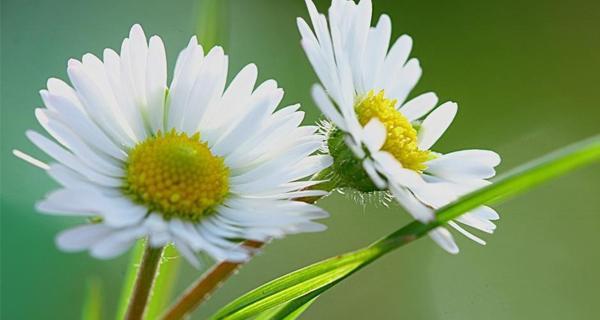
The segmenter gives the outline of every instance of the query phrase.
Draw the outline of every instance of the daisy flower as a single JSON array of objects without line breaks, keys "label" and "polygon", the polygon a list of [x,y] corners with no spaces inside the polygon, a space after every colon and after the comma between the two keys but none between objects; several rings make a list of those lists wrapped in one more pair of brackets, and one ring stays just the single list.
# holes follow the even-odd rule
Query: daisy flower
[{"label": "daisy flower", "polygon": [[[302,18],[298,18],[298,27],[302,38],[301,44],[321,83],[313,86],[312,95],[318,106],[332,124],[326,146],[334,159],[332,179],[340,186],[364,192],[385,191],[417,219],[425,223],[434,219],[434,211],[465,194],[489,183],[486,179],[495,175],[494,167],[499,164],[500,158],[495,152],[483,150],[467,150],[443,154],[430,150],[451,123],[457,111],[456,102],[446,102],[437,107],[438,97],[430,91],[406,102],[407,97],[422,74],[418,59],[408,59],[413,42],[409,36],[403,35],[389,48],[391,33],[391,21],[387,15],[382,15],[375,27],[371,27],[372,4],[370,0],[361,0],[358,4],[353,1],[333,0],[327,17],[319,13],[311,0],[306,0],[313,30]],[[490,233],[496,228],[492,220],[499,218],[496,212],[488,207],[481,207],[463,215],[448,224],[480,244],[484,241],[462,228],[459,223]],[[448,252],[457,253],[458,249],[449,231],[442,226],[431,232],[430,236]]]},{"label": "daisy flower", "polygon": [[56,243],[64,251],[88,251],[96,258],[111,258],[124,252],[138,239],[146,237],[150,246],[159,247],[172,242],[193,265],[198,265],[196,253],[205,252],[217,260],[242,261],[248,258],[251,250],[240,245],[241,239],[261,241],[294,233],[321,231],[325,227],[313,221],[328,215],[315,205],[293,200],[299,197],[324,195],[323,191],[307,189],[318,182],[303,179],[332,164],[329,155],[313,155],[323,143],[323,136],[317,135],[315,126],[299,126],[304,115],[296,104],[275,111],[284,94],[273,79],[256,86],[257,68],[252,63],[244,67],[227,86],[228,58],[221,47],[213,47],[206,55],[194,36],[178,57],[172,82],[167,88],[167,67],[163,43],[158,36],[152,36],[148,43],[141,27],[134,24],[119,53],[105,48],[102,60],[91,54],[84,55],[81,61],[72,59],[68,63],[68,75],[72,86],[52,77],[41,94],[45,107],[34,112],[40,124],[54,140],[34,131],[27,131],[27,138],[55,160],[48,165],[18,151],[16,155],[46,170],[61,186],[36,205],[38,210],[46,213],[90,218],[90,222],[62,232],[57,236]]}]

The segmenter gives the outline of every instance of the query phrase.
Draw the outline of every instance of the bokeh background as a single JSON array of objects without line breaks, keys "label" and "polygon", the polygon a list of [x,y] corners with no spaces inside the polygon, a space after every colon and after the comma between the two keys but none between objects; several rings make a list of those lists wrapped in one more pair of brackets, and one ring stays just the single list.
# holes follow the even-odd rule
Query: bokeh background
[{"label": "bokeh background", "polygon": [[[591,0],[477,1],[374,1],[374,12],[391,14],[394,38],[406,32],[415,40],[413,55],[419,58],[425,72],[413,95],[434,89],[442,100],[458,101],[460,108],[455,123],[435,148],[443,152],[464,148],[491,148],[504,156],[499,173],[552,150],[600,132],[600,2]],[[497,207],[502,216],[497,231],[484,247],[457,236],[462,253],[451,257],[426,238],[388,255],[322,296],[306,313],[304,319],[594,319],[599,315],[600,265],[600,167],[595,165],[561,178]],[[52,241],[58,231],[80,221],[36,214],[33,203],[56,185],[44,173],[12,157],[10,149],[19,148],[45,160],[49,159],[25,140],[24,131],[29,128],[39,129],[32,111],[42,103],[38,93],[50,76],[66,79],[66,60],[90,52],[100,55],[104,47],[118,48],[133,23],[142,23],[147,34],[160,34],[166,44],[171,71],[177,54],[198,29],[201,5],[196,1],[152,1],[2,0],[1,5],[1,140],[1,319],[79,319],[88,279],[98,278],[102,284],[102,318],[113,318],[129,259],[128,255],[109,261],[97,261],[84,254],[59,253]],[[219,18],[222,27],[219,41],[230,55],[230,76],[248,62],[258,63],[261,79],[275,78],[286,91],[285,103],[302,102],[309,124],[320,116],[309,96],[309,87],[316,79],[300,48],[295,23],[296,16],[308,16],[302,1],[272,1],[228,1],[228,8]],[[261,283],[318,260],[363,246],[409,222],[408,216],[398,208],[356,203],[337,193],[319,203],[331,212],[328,232],[293,236],[272,244],[216,293],[192,318],[204,319],[227,302]],[[201,272],[182,262],[176,279],[170,281],[177,293]],[[329,0],[317,2],[322,11],[328,6]]]}]

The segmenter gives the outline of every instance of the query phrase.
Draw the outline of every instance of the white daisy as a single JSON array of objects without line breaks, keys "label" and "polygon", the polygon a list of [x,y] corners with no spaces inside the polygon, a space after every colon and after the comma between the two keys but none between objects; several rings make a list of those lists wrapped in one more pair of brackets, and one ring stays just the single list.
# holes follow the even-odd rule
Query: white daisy
[{"label": "white daisy", "polygon": [[[302,18],[298,18],[298,25],[302,38],[301,43],[322,85],[316,84],[311,91],[315,101],[334,126],[327,143],[334,160],[332,172],[339,185],[365,192],[386,190],[416,218],[424,222],[434,219],[433,211],[455,200],[462,195],[489,183],[486,179],[495,175],[494,167],[500,163],[500,157],[492,151],[470,150],[441,154],[429,150],[451,123],[457,111],[457,103],[447,102],[436,108],[438,97],[431,91],[406,102],[406,98],[422,74],[417,58],[408,59],[413,42],[409,36],[403,35],[389,48],[391,33],[391,23],[388,15],[382,15],[375,27],[371,27],[371,0],[363,0],[358,3],[346,0],[333,0],[327,17],[319,13],[311,0],[306,1],[314,32]],[[496,227],[492,221],[499,218],[492,208],[482,207],[461,216],[456,221],[486,232],[492,232]],[[450,233],[441,227],[431,232],[431,237],[449,252],[456,253],[458,249]],[[485,243],[454,222],[448,224],[479,243]]]},{"label": "white daisy", "polygon": [[205,251],[217,260],[241,261],[249,257],[249,249],[239,245],[241,239],[263,241],[293,233],[320,231],[325,227],[311,220],[328,216],[321,208],[292,199],[300,197],[324,195],[324,191],[304,190],[319,182],[302,180],[332,164],[329,155],[312,155],[321,146],[323,139],[313,126],[299,126],[304,115],[296,104],[275,111],[284,94],[273,80],[265,81],[256,88],[257,68],[252,64],[245,66],[226,87],[228,60],[221,47],[214,47],[206,55],[194,36],[179,55],[171,84],[167,88],[167,70],[165,52],[161,38],[153,35],[148,43],[141,27],[135,24],[122,44],[120,55],[111,49],[105,49],[102,60],[91,54],[84,55],[81,61],[69,60],[68,73],[73,87],[53,77],[41,94],[46,108],[38,108],[35,113],[40,123],[56,142],[34,131],[27,131],[27,138],[56,161],[47,165],[19,152],[15,154],[44,169],[62,186],[36,205],[39,210],[45,213],[88,217],[95,221],[60,233],[55,242],[64,251],[89,250],[93,257],[110,258],[125,252],[138,238],[147,237],[151,246],[160,247],[172,242],[189,261],[197,266],[196,252]]}]

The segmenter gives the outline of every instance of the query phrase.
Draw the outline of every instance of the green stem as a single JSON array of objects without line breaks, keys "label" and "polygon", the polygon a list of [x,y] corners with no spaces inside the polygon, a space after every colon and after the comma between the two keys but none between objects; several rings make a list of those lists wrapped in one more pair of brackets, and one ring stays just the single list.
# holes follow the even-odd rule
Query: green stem
[{"label": "green stem", "polygon": [[131,296],[125,319],[130,320],[142,320],[152,289],[157,271],[162,255],[163,247],[157,248],[152,248],[148,241],[142,260],[140,268],[138,272],[134,289]]}]

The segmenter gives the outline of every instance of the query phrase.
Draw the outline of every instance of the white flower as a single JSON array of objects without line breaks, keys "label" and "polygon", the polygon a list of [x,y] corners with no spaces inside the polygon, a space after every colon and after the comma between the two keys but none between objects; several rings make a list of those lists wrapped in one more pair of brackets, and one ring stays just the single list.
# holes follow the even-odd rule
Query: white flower
[{"label": "white flower", "polygon": [[196,252],[205,251],[217,260],[242,261],[250,255],[250,249],[239,245],[241,239],[263,241],[293,233],[320,231],[325,227],[311,220],[327,217],[327,213],[314,205],[292,200],[299,197],[324,195],[323,191],[303,190],[318,182],[302,180],[330,165],[329,155],[311,155],[322,145],[323,137],[314,133],[317,127],[299,126],[304,115],[296,104],[275,111],[284,94],[273,80],[265,81],[256,88],[257,68],[252,64],[245,66],[226,87],[228,60],[221,47],[214,47],[206,55],[194,36],[178,57],[172,82],[168,88],[165,50],[159,36],[152,36],[148,43],[141,27],[134,24],[119,53],[107,48],[101,60],[91,54],[84,55],[82,61],[69,60],[68,73],[73,87],[53,77],[41,94],[46,108],[38,108],[35,113],[40,123],[56,142],[34,131],[27,131],[28,138],[57,162],[46,165],[18,152],[14,153],[46,170],[62,186],[36,205],[40,211],[53,214],[89,217],[100,221],[65,230],[57,238],[57,245],[64,251],[89,250],[95,258],[109,258],[121,254],[139,238],[148,237],[150,246],[158,247],[172,242],[189,261],[197,266]]},{"label": "white flower", "polygon": [[[451,123],[457,111],[457,103],[447,102],[436,108],[438,100],[434,92],[426,93],[406,102],[406,98],[422,74],[417,58],[408,59],[413,41],[406,34],[397,39],[390,49],[391,23],[388,15],[382,15],[375,27],[371,27],[371,0],[363,0],[358,3],[346,0],[333,0],[327,17],[319,13],[311,0],[306,1],[314,32],[302,18],[298,18],[298,27],[302,37],[301,43],[322,85],[316,84],[312,90],[313,97],[324,114],[335,126],[328,140],[329,151],[334,158],[333,173],[341,185],[365,192],[386,190],[419,221],[426,222],[434,218],[433,211],[488,183],[487,179],[495,175],[494,167],[500,163],[500,157],[492,151],[470,150],[441,154],[429,150]],[[491,233],[496,227],[492,221],[499,218],[496,212],[488,207],[482,207],[465,214],[448,224],[480,244],[484,242],[459,226],[457,222]],[[458,249],[450,233],[441,227],[431,232],[432,238],[450,253],[457,253]]]}]

